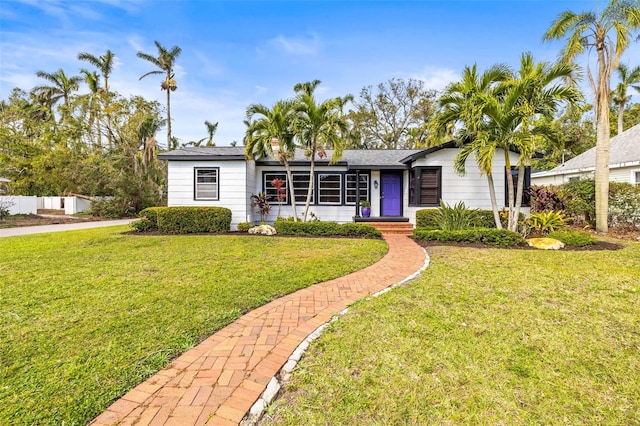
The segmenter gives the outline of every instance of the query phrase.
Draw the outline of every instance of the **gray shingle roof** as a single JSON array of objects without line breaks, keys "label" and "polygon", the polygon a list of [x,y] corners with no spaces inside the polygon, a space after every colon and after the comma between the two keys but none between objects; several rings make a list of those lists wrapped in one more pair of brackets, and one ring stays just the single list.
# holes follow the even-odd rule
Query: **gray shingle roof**
[{"label": "gray shingle roof", "polygon": [[[625,163],[636,162],[640,161],[640,123],[618,135],[610,139],[610,167],[620,166]],[[595,147],[567,161],[562,165],[556,167],[549,172],[561,171],[566,173],[569,170],[583,169],[595,167]]]},{"label": "gray shingle roof", "polygon": [[237,160],[244,159],[244,147],[181,147],[181,148],[165,153],[159,154],[158,157],[163,160],[176,160],[180,161],[195,160]]}]

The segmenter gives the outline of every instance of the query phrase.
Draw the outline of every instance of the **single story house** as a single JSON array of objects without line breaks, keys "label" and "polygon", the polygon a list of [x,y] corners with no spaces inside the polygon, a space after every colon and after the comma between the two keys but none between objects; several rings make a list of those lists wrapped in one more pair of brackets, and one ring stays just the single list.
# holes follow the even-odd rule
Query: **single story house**
[{"label": "single story house", "polygon": [[[436,147],[416,150],[344,150],[341,159],[333,164],[329,164],[332,152],[327,150],[327,158],[317,159],[313,181],[313,193],[310,210],[321,220],[343,223],[361,220],[357,199],[371,201],[371,217],[381,221],[408,221],[415,225],[416,210],[431,207],[438,207],[441,200],[451,205],[463,200],[469,208],[492,209],[486,176],[481,176],[476,162],[471,158],[467,161],[465,177],[456,173],[453,166],[455,157],[460,151],[453,141]],[[232,210],[232,230],[241,222],[258,222],[260,217],[251,204],[250,195],[262,192],[270,196],[271,211],[264,221],[273,222],[278,216],[287,217],[292,216],[291,201],[288,188],[283,201],[276,200],[277,191],[271,182],[278,177],[287,183],[284,165],[273,158],[245,158],[244,147],[184,147],[159,155],[159,159],[168,160],[168,206],[222,206]],[[303,214],[309,183],[310,162],[299,149],[290,163],[298,217]],[[506,190],[506,173],[503,151],[497,150],[493,161],[495,190],[502,208],[507,203]],[[515,164],[518,154],[511,151],[511,161]]]},{"label": "single story house", "polygon": [[[634,184],[640,184],[640,124],[639,124],[610,139],[610,158],[609,167],[610,171],[609,180],[616,182],[626,182]],[[595,168],[596,148],[594,147],[554,168],[547,171],[532,173],[531,178],[532,185],[559,185],[574,180],[594,177]]]}]

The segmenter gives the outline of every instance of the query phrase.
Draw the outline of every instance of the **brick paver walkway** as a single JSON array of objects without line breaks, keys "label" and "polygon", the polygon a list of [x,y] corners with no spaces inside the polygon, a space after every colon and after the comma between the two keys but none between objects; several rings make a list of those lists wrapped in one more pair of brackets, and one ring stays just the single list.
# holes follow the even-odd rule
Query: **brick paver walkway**
[{"label": "brick paver walkway", "polygon": [[297,346],[310,334],[334,315],[355,301],[398,282],[419,270],[425,263],[425,252],[407,236],[389,234],[384,236],[390,250],[379,262],[349,275],[311,286],[271,302],[245,315],[177,358],[168,366],[132,390],[114,403],[90,424],[94,425],[216,425],[237,425],[260,396],[273,376],[280,370]]}]

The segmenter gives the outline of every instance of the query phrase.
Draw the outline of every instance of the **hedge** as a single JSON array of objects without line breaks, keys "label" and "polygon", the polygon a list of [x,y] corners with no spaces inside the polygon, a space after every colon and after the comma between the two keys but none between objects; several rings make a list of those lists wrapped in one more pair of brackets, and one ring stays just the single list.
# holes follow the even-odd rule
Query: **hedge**
[{"label": "hedge", "polygon": [[[438,229],[438,217],[440,214],[440,208],[430,208],[428,209],[423,209],[416,211],[416,228]],[[495,228],[495,220],[493,214],[493,210],[479,210],[475,210],[475,215],[474,226],[477,228]],[[504,211],[501,214],[503,228],[506,227],[506,216],[504,216]],[[520,213],[519,218],[520,223],[527,218],[523,213]]]},{"label": "hedge", "polygon": [[439,215],[439,208],[433,208],[431,209],[422,209],[416,211],[416,228],[438,227],[437,219]]},{"label": "hedge", "polygon": [[585,232],[570,230],[559,230],[548,233],[548,237],[556,239],[560,241],[569,246],[578,247],[584,247],[584,246],[596,244],[598,240],[591,235]]},{"label": "hedge", "polygon": [[142,210],[139,214],[141,219],[131,224],[132,228],[139,231],[144,231],[157,230],[164,233],[171,234],[202,233],[222,233],[230,231],[230,227],[232,214],[230,210],[222,207],[153,207]]},{"label": "hedge", "polygon": [[504,247],[508,247],[526,245],[526,241],[519,233],[507,230],[500,230],[493,228],[479,228],[467,230],[451,231],[417,229],[414,230],[414,239],[419,240],[446,242],[477,243],[482,243]]},{"label": "hedge", "polygon": [[277,220],[274,225],[277,233],[281,235],[302,236],[338,236],[368,238],[381,238],[381,232],[371,225],[355,223],[338,224],[334,222],[324,222],[320,221],[312,222],[296,222],[285,220]]}]

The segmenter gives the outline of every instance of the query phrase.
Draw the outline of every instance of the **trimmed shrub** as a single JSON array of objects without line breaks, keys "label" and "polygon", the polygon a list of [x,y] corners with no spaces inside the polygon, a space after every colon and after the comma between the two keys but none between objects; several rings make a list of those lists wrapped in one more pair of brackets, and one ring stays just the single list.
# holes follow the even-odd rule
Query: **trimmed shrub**
[{"label": "trimmed shrub", "polygon": [[599,240],[591,235],[585,232],[576,231],[572,230],[560,230],[549,233],[548,237],[553,238],[560,241],[569,246],[578,247],[582,247],[595,244]]},{"label": "trimmed shrub", "polygon": [[493,213],[493,210],[477,210],[476,213],[475,221],[474,225],[479,228],[496,228],[496,225]]},{"label": "trimmed shrub", "polygon": [[295,222],[287,220],[276,220],[274,226],[279,235],[302,236],[338,236],[368,238],[381,238],[381,232],[369,224],[353,223],[338,224],[334,222]]},{"label": "trimmed shrub", "polygon": [[439,215],[439,209],[435,208],[428,209],[423,209],[416,211],[416,228],[423,228],[436,227],[438,226],[437,222],[437,218]]},{"label": "trimmed shrub", "polygon": [[609,194],[609,224],[614,227],[634,229],[635,228],[640,228],[640,185],[634,185],[629,183],[615,182],[611,182]]},{"label": "trimmed shrub", "polygon": [[131,228],[139,232],[144,232],[148,231],[157,230],[157,226],[154,226],[152,222],[146,217],[141,217],[140,219],[135,221],[130,224]]},{"label": "trimmed shrub", "polygon": [[493,228],[475,228],[477,229],[451,231],[416,229],[414,231],[414,238],[418,240],[447,242],[470,243],[481,243],[503,247],[508,247],[526,245],[526,242],[521,234],[503,229],[501,230]]},{"label": "trimmed shrub", "polygon": [[242,223],[238,223],[237,228],[238,232],[247,232],[254,226],[249,222],[240,222]]},{"label": "trimmed shrub", "polygon": [[232,215],[231,210],[221,207],[166,207],[164,208],[158,208],[157,217],[158,230],[165,233],[174,234],[197,233],[222,233],[230,231],[230,227]]},{"label": "trimmed shrub", "polygon": [[157,218],[158,214],[158,211],[168,207],[150,207],[139,212],[138,216],[142,218],[146,218],[151,224],[152,228],[151,229],[157,230],[158,226]]}]

